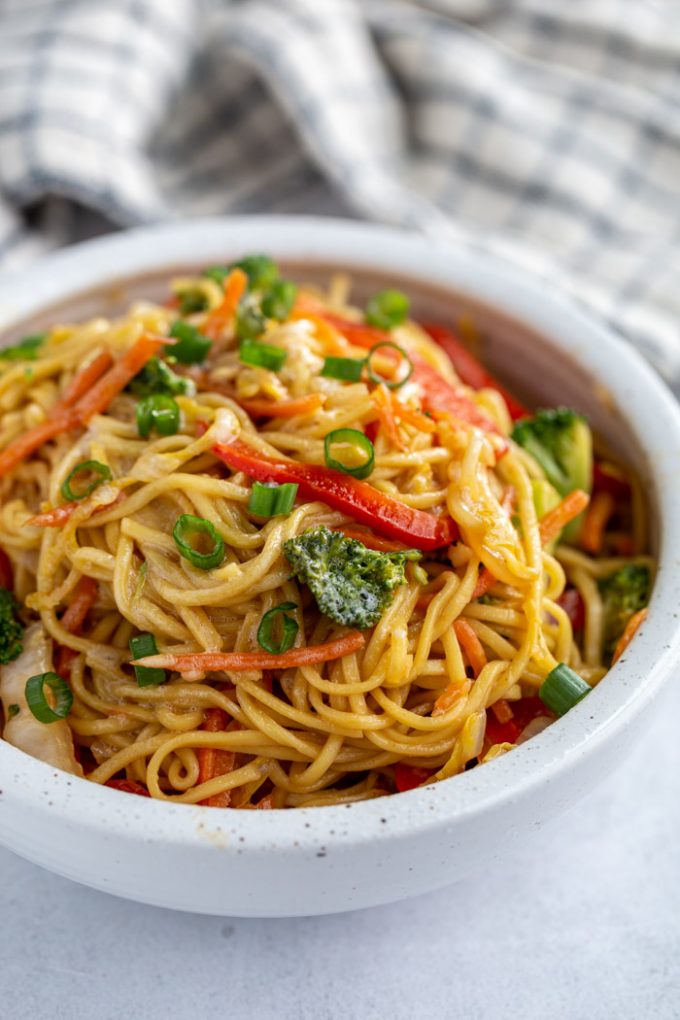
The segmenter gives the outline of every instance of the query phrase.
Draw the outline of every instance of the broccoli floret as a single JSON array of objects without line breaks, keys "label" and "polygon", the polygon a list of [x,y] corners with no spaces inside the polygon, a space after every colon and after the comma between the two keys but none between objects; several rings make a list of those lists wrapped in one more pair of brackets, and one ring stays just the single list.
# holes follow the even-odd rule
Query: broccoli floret
[{"label": "broccoli floret", "polygon": [[[591,492],[593,461],[591,432],[586,420],[576,412],[567,408],[537,410],[535,417],[519,420],[513,429],[512,438],[530,454],[542,468],[548,480],[562,497],[577,489]],[[578,540],[582,524],[582,515],[565,528],[563,535],[564,540],[574,542]]]},{"label": "broccoli floret", "polygon": [[284,543],[284,551],[298,580],[308,585],[322,613],[341,624],[362,629],[374,625],[392,600],[394,589],[405,582],[404,566],[406,561],[420,559],[420,553],[416,550],[393,553],[380,552],[369,549],[360,542],[320,526]]},{"label": "broccoli floret", "polygon": [[629,564],[598,583],[603,602],[604,613],[603,628],[603,650],[606,657],[610,659],[630,617],[648,604],[651,585],[650,571],[647,567]]},{"label": "broccoli floret", "polygon": [[16,616],[17,605],[12,593],[6,589],[0,587],[0,664],[6,664],[14,660],[22,653],[22,646],[23,628]]},{"label": "broccoli floret", "polygon": [[153,356],[144,367],[131,381],[128,388],[134,394],[141,397],[153,394],[163,394],[171,396],[180,395],[192,396],[196,393],[195,383],[190,379],[177,375],[168,364],[157,356]]}]

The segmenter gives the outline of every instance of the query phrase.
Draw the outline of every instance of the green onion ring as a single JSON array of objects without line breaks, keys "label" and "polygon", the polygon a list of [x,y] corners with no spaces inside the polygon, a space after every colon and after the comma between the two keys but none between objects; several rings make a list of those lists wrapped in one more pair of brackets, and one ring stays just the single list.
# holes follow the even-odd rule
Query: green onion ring
[{"label": "green onion ring", "polygon": [[[294,619],[284,614],[288,611],[298,609],[294,602],[285,602],[265,613],[258,628],[257,639],[261,648],[272,654],[281,654],[287,651],[292,647],[299,629],[298,623]],[[282,636],[278,644],[273,642],[273,634],[276,618],[281,613]]]},{"label": "green onion ring", "polygon": [[[366,369],[369,377],[376,385],[383,384],[389,389],[397,389],[404,385],[410,378],[413,372],[414,368],[413,364],[407,352],[399,345],[390,341],[381,341],[374,345],[370,350],[366,359]],[[392,381],[384,378],[374,371],[371,364],[374,353],[382,348],[391,348],[399,352],[403,360],[401,364],[406,363],[408,367],[405,375],[400,380]]]},{"label": "green onion ring", "polygon": [[[68,715],[73,703],[73,694],[69,686],[64,679],[54,672],[46,672],[30,677],[27,681],[25,687],[25,696],[28,707],[35,718],[42,723],[49,724],[65,719]],[[55,704],[53,709],[48,703],[45,694],[44,686],[49,686],[55,696]]]},{"label": "green onion ring", "polygon": [[[177,520],[173,530],[173,538],[181,556],[200,569],[207,570],[219,567],[224,558],[225,550],[224,542],[212,523],[204,518],[188,514],[182,514]],[[203,553],[195,549],[190,543],[191,537],[205,535],[211,539],[213,547],[209,552]]]},{"label": "green onion ring", "polygon": [[[369,476],[373,470],[375,458],[375,452],[373,444],[363,432],[350,428],[340,428],[329,433],[324,439],[324,450],[326,466],[359,479],[363,479]],[[348,466],[332,456],[332,445],[346,443],[359,447],[366,456],[365,462],[355,467]]]},{"label": "green onion ring", "polygon": [[[83,499],[87,497],[106,481],[110,481],[113,477],[110,469],[107,465],[95,460],[87,460],[76,465],[71,471],[63,483],[60,490],[64,499],[69,502]],[[73,483],[79,474],[86,474],[89,472],[95,476],[87,486],[83,489],[78,488],[74,490]]]}]

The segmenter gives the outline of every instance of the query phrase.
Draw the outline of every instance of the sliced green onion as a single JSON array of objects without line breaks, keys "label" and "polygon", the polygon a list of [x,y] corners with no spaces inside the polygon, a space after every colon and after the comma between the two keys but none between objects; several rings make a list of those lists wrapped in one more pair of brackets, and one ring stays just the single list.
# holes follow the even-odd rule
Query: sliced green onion
[{"label": "sliced green onion", "polygon": [[[34,717],[39,721],[46,724],[50,724],[66,718],[73,703],[73,694],[69,686],[64,679],[54,672],[46,672],[30,677],[27,681],[25,687],[25,697],[29,708]],[[54,693],[54,707],[50,707],[45,694],[45,685]]]},{"label": "sliced green onion", "polygon": [[137,404],[136,413],[138,432],[141,437],[147,438],[153,428],[160,435],[167,436],[177,434],[180,424],[180,409],[174,398],[165,394],[155,393],[144,398]]},{"label": "sliced green onion", "polygon": [[[292,602],[285,602],[265,613],[258,628],[257,639],[261,648],[272,654],[281,654],[289,650],[293,645],[299,629],[298,623],[285,613],[298,607]],[[274,632],[277,623],[281,624],[281,633],[280,640],[276,643]],[[276,618],[280,616],[280,621]]]},{"label": "sliced green onion", "polygon": [[265,368],[272,371],[279,371],[286,360],[287,352],[279,347],[255,341],[256,340],[247,339],[240,342],[239,355],[241,362]]},{"label": "sliced green onion", "polygon": [[269,318],[284,322],[289,316],[295,302],[298,290],[297,286],[293,282],[282,280],[275,280],[262,299],[262,311]]},{"label": "sliced green onion", "polygon": [[287,483],[276,485],[254,482],[248,504],[248,511],[256,516],[269,517],[288,514],[293,506],[297,495],[298,487],[297,483]]},{"label": "sliced green onion", "polygon": [[[177,520],[173,530],[173,537],[176,545],[181,555],[196,567],[205,570],[216,568],[221,564],[224,558],[225,550],[224,542],[212,523],[204,518],[188,514],[182,514]],[[203,539],[206,535],[212,545],[205,553],[195,547],[194,542]]]},{"label": "sliced green onion", "polygon": [[405,321],[409,311],[409,299],[403,292],[393,289],[387,289],[377,294],[368,301],[364,318],[369,325],[385,330],[389,330]]},{"label": "sliced green onion", "polygon": [[170,353],[176,360],[184,364],[194,364],[204,361],[212,346],[212,341],[198,330],[194,325],[177,319],[170,329],[169,336],[179,341],[172,347]]},{"label": "sliced green onion", "polygon": [[[143,633],[130,638],[129,646],[133,659],[139,659],[147,656],[159,654],[155,637],[150,633]],[[167,675],[164,669],[157,667],[134,666],[138,687],[155,686],[165,683],[167,679]]]},{"label": "sliced green onion", "polygon": [[[373,445],[366,435],[358,430],[349,428],[342,428],[333,431],[326,436],[324,442],[325,461],[327,466],[359,479],[363,479],[369,476],[374,466],[375,453]],[[351,466],[339,460],[332,455],[332,447],[337,444],[347,444],[360,450],[365,456],[365,461],[359,465]]]},{"label": "sliced green onion", "polygon": [[[397,389],[405,384],[412,375],[414,367],[412,362],[406,351],[398,345],[390,341],[384,341],[376,344],[371,348],[366,360],[366,367],[369,378],[376,384],[383,384],[390,389]],[[406,366],[406,372],[397,379],[387,379],[375,371],[372,365],[372,359],[379,350],[387,348],[396,350],[401,356],[400,366]]]},{"label": "sliced green onion", "polygon": [[202,274],[205,277],[212,280],[220,286],[222,286],[226,277],[229,276],[230,268],[225,266],[212,266],[205,269]]},{"label": "sliced green onion", "polygon": [[103,483],[112,479],[112,472],[108,466],[95,460],[87,460],[76,465],[69,474],[61,486],[61,494],[66,501],[74,501],[84,499]]},{"label": "sliced green onion", "polygon": [[16,345],[0,349],[0,358],[4,360],[36,360],[40,348],[47,338],[48,333],[44,332],[27,336],[21,339],[19,343]]},{"label": "sliced green onion", "polygon": [[591,688],[581,677],[564,663],[559,663],[547,676],[539,690],[539,696],[545,705],[559,716],[565,714],[590,692]]},{"label": "sliced green onion", "polygon": [[326,357],[320,375],[325,377],[338,379],[344,381],[355,382],[360,380],[366,360],[341,357]]},{"label": "sliced green onion", "polygon": [[8,705],[7,715],[9,720],[13,718],[20,713],[20,706],[15,703]]},{"label": "sliced green onion", "polygon": [[248,277],[250,290],[263,290],[270,287],[279,276],[278,266],[272,259],[264,255],[250,255],[233,264],[230,268],[241,268]]},{"label": "sliced green onion", "polygon": [[179,310],[182,315],[186,315],[207,310],[208,306],[208,300],[206,296],[200,288],[189,288],[178,293],[177,295],[179,302]]},{"label": "sliced green onion", "polygon": [[241,341],[254,340],[261,336],[265,330],[266,326],[266,320],[259,307],[251,301],[247,300],[239,305],[236,313],[235,324],[235,333],[237,338]]}]

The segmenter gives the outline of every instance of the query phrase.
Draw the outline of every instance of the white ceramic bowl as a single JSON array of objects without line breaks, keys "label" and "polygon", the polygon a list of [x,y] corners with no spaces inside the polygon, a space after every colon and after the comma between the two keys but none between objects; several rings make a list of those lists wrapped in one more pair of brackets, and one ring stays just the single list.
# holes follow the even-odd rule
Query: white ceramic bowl
[{"label": "white ceramic bowl", "polygon": [[249,251],[267,251],[302,278],[327,274],[332,266],[353,269],[360,293],[399,280],[414,297],[415,311],[445,321],[463,309],[471,313],[487,335],[486,361],[524,396],[540,404],[571,403],[589,414],[600,432],[637,467],[648,484],[659,569],[648,622],[625,656],[591,695],[539,736],[494,762],[444,782],[392,797],[344,806],[269,812],[241,812],[146,801],[59,772],[0,741],[0,842],[46,868],[99,889],[157,905],[221,915],[266,916],[321,914],[383,903],[439,887],[483,867],[590,790],[619,761],[672,670],[680,649],[678,558],[680,554],[680,414],[672,396],[636,352],[540,284],[482,256],[455,250],[397,231],[334,220],[245,218],[205,221],[140,230],[87,243],[60,253],[0,288],[0,328],[5,341],[55,320],[119,308],[132,295],[163,293],[164,282],[177,271],[231,259]]}]

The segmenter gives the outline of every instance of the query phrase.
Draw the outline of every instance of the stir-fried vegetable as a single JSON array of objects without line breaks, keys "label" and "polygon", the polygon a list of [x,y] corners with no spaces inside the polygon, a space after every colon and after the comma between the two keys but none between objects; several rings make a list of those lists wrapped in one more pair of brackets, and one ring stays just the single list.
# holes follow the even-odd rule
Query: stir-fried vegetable
[{"label": "stir-fried vegetable", "polygon": [[140,397],[161,394],[169,396],[184,395],[192,396],[195,392],[195,385],[191,379],[177,375],[166,361],[155,355],[132,380],[128,387],[131,392]]},{"label": "stir-fried vegetable", "polygon": [[[593,462],[591,432],[586,420],[579,414],[567,408],[537,410],[534,417],[517,421],[511,437],[534,458],[543,470],[548,480],[561,496],[565,496],[577,489],[590,493],[592,486]],[[580,517],[565,529],[564,540],[574,542],[578,540],[582,524]]]},{"label": "stir-fried vegetable", "polygon": [[604,615],[603,634],[603,651],[606,658],[611,659],[618,642],[632,616],[647,606],[650,594],[651,580],[649,569],[645,566],[630,564],[618,570],[599,583],[599,587],[603,602]]},{"label": "stir-fried vegetable", "polygon": [[284,552],[299,580],[308,585],[322,613],[339,623],[361,629],[374,625],[392,600],[395,588],[405,582],[405,561],[419,559],[420,553],[414,550],[386,553],[369,549],[360,542],[320,526],[284,543]]},{"label": "stir-fried vegetable", "polygon": [[431,550],[448,546],[458,535],[457,525],[450,517],[437,516],[412,508],[377,489],[365,482],[329,468],[297,463],[292,460],[267,457],[239,439],[230,443],[215,445],[212,449],[214,454],[235,471],[241,471],[250,477],[262,482],[297,483],[301,498],[318,499],[387,537],[402,541],[408,546],[423,550]]}]

